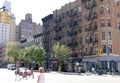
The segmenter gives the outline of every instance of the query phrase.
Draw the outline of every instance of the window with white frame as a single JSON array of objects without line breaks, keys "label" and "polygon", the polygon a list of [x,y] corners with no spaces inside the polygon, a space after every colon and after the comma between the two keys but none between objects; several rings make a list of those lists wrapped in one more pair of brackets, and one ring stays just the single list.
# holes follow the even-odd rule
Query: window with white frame
[{"label": "window with white frame", "polygon": [[78,8],[78,12],[81,12],[82,11],[82,7],[80,5]]}]

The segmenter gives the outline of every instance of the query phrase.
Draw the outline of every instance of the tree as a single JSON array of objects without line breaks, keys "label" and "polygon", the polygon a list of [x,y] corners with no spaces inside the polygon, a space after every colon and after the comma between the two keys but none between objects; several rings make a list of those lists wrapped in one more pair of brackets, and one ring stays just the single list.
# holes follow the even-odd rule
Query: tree
[{"label": "tree", "polygon": [[31,62],[33,60],[39,64],[40,64],[44,61],[45,57],[45,53],[46,54],[43,48],[38,46],[32,45],[33,46],[26,47],[24,50],[24,59],[28,61],[29,62]]},{"label": "tree", "polygon": [[70,49],[64,45],[60,45],[60,43],[58,42],[55,44],[54,44],[53,48],[54,56],[59,62],[59,66],[58,71],[61,72],[62,63],[67,59],[71,56],[68,56],[72,53],[71,49]]},{"label": "tree", "polygon": [[10,45],[6,48],[8,48],[7,55],[8,57],[12,57],[14,59],[13,63],[14,61],[16,64],[16,62],[19,58],[20,53],[19,48],[18,46],[14,45]]},{"label": "tree", "polygon": [[46,53],[44,49],[42,47],[36,46],[35,49],[35,56],[33,56],[33,58],[37,63],[43,65],[41,64],[45,61]]}]

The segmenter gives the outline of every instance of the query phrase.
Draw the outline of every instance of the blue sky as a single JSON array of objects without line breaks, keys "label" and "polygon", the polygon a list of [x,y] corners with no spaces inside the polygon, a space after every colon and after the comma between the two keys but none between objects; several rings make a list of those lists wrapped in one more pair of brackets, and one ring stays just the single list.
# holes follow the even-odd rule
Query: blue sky
[{"label": "blue sky", "polygon": [[[32,15],[33,21],[39,23],[43,23],[41,22],[41,18],[42,18],[51,13],[56,9],[60,9],[61,7],[61,6],[65,5],[65,4],[70,2],[70,1],[72,2],[76,0],[7,0],[11,2],[11,12],[14,13],[15,17],[16,15],[16,24],[17,24],[22,20],[20,19],[24,19],[25,18],[25,14],[27,13],[31,13]],[[0,0],[0,7],[2,7],[2,5],[5,0]]]}]

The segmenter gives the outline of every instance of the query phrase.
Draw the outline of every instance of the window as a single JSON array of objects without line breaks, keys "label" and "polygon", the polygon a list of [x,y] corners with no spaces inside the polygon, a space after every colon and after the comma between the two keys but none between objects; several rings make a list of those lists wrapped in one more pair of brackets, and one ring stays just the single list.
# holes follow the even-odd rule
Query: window
[{"label": "window", "polygon": [[69,16],[69,11],[66,12],[66,17]]},{"label": "window", "polygon": [[108,39],[111,40],[111,32],[108,32]]},{"label": "window", "polygon": [[102,45],[103,54],[104,53],[106,53],[106,45]]},{"label": "window", "polygon": [[120,31],[120,21],[118,24],[118,28]]},{"label": "window", "polygon": [[82,37],[80,37],[80,42],[78,43],[82,44]]},{"label": "window", "polygon": [[119,1],[118,2],[117,0],[116,5],[119,6]]},{"label": "window", "polygon": [[82,32],[82,26],[80,26],[79,31],[81,34]]},{"label": "window", "polygon": [[81,12],[81,6],[78,7],[78,12]]},{"label": "window", "polygon": [[95,35],[95,41],[99,40],[98,39],[98,37],[96,33]]},{"label": "window", "polygon": [[65,13],[62,13],[62,18],[65,18]]},{"label": "window", "polygon": [[118,10],[117,13],[117,17],[120,17],[120,14]]},{"label": "window", "polygon": [[102,32],[102,40],[105,40],[105,32]]},{"label": "window", "polygon": [[79,22],[82,22],[82,16],[79,16],[78,19]]},{"label": "window", "polygon": [[104,14],[104,8],[102,6],[100,9],[100,14]]},{"label": "window", "polygon": [[88,54],[88,48],[86,48],[86,54]]},{"label": "window", "polygon": [[111,8],[107,7],[107,14],[110,14],[110,9]]},{"label": "window", "polygon": [[110,19],[108,19],[108,27],[111,27]]},{"label": "window", "polygon": [[103,18],[101,21],[101,27],[105,27],[105,20]]},{"label": "window", "polygon": [[90,47],[90,54],[94,53],[93,52],[93,47]]},{"label": "window", "polygon": [[97,22],[94,22],[94,29],[97,29]]},{"label": "window", "polygon": [[101,3],[103,0],[100,0]]},{"label": "window", "polygon": [[112,45],[109,45],[108,48],[108,53],[112,53]]}]

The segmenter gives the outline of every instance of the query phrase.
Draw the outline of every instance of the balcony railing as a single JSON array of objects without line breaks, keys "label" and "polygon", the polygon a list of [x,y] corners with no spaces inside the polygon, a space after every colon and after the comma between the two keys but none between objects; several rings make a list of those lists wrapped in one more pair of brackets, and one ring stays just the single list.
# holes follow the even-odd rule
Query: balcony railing
[{"label": "balcony railing", "polygon": [[97,18],[97,12],[93,12],[93,16],[91,17],[96,18]]},{"label": "balcony railing", "polygon": [[55,39],[56,41],[61,39],[62,38],[61,35],[57,35],[54,37],[54,41]]},{"label": "balcony railing", "polygon": [[71,47],[78,46],[78,42],[74,41],[70,42],[67,44],[67,45]]},{"label": "balcony railing", "polygon": [[86,38],[86,43],[91,43],[92,42],[92,38],[91,37],[87,37],[89,38]]},{"label": "balcony railing", "polygon": [[69,31],[68,34],[67,32],[68,36],[73,36],[77,35],[77,31],[73,30]]},{"label": "balcony railing", "polygon": [[97,30],[97,25],[95,24],[93,28],[93,30]]},{"label": "balcony railing", "polygon": [[60,26],[55,26],[54,29],[57,33],[58,32],[62,30],[62,27]]},{"label": "balcony railing", "polygon": [[62,19],[60,17],[56,17],[55,19],[54,17],[54,22],[57,23],[61,22]]},{"label": "balcony railing", "polygon": [[73,26],[77,25],[77,21],[75,21],[71,20],[69,23],[70,28],[71,27],[75,27]]},{"label": "balcony railing", "polygon": [[93,40],[93,42],[98,42],[98,37],[94,37]]},{"label": "balcony railing", "polygon": [[69,16],[71,17],[75,15],[77,15],[77,11],[73,10],[74,11],[69,12]]}]

